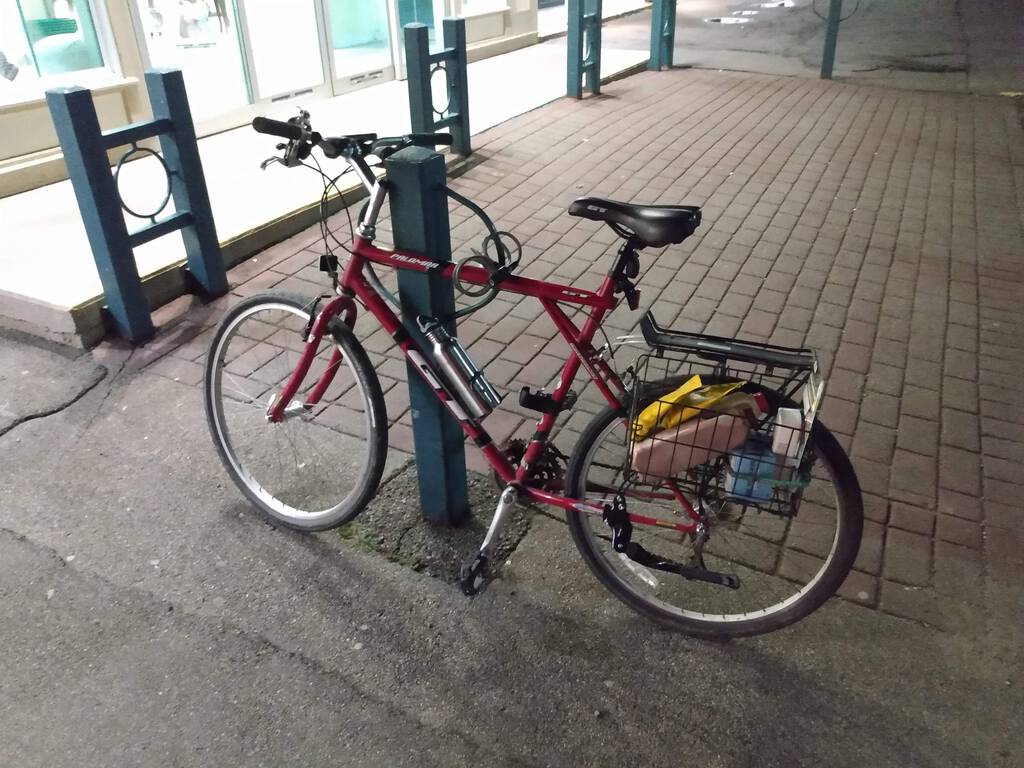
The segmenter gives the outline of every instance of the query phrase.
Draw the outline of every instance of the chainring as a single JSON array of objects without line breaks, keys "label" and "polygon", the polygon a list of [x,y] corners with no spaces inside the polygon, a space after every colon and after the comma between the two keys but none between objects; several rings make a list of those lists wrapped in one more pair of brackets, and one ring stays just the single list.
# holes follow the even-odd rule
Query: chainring
[{"label": "chainring", "polygon": [[[532,465],[527,476],[527,483],[532,487],[551,492],[563,492],[567,457],[551,443],[546,443],[539,458]],[[515,467],[519,466],[525,453],[528,443],[520,438],[515,438],[506,442],[501,450],[510,463]],[[503,490],[505,484],[496,473],[491,473],[497,486]]]}]

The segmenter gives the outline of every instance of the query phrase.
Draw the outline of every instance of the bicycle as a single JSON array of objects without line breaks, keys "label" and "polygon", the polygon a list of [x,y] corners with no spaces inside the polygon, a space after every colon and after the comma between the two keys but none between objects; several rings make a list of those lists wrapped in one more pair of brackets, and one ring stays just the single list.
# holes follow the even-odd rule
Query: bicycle
[{"label": "bicycle", "polygon": [[[446,134],[324,136],[314,131],[305,112],[287,122],[256,118],[255,130],[288,140],[268,163],[302,166],[316,147],[329,159],[342,158],[368,192],[345,264],[340,265],[328,238],[344,248],[327,225],[327,198],[337,182],[315,167],[325,180],[320,223],[326,249],[319,266],[331,275],[334,291],[324,301],[270,292],[246,298],[228,311],[210,345],[204,381],[205,408],[214,442],[232,480],[263,515],[275,524],[306,531],[330,529],[353,520],[377,491],[387,454],[388,422],[380,381],[354,331],[358,310],[368,311],[484,455],[503,488],[493,519],[477,554],[462,567],[460,585],[468,596],[481,591],[491,574],[490,559],[512,507],[520,500],[564,509],[575,545],[593,574],[620,600],[659,624],[702,637],[743,636],[780,629],[808,615],[835,593],[856,560],[864,511],[858,481],[847,455],[816,414],[823,387],[814,351],[670,330],[658,325],[649,309],[640,320],[641,335],[595,349],[592,341],[622,296],[632,311],[639,307],[640,250],[680,243],[700,225],[700,208],[689,206],[642,206],[584,197],[571,204],[569,214],[607,223],[623,240],[611,269],[595,292],[514,275],[521,251],[513,236],[497,230],[484,211],[450,189],[448,194],[480,216],[488,232],[482,250],[457,263],[437,263],[421,254],[375,246],[375,226],[387,193],[387,178],[377,178],[369,163],[409,146],[434,148],[451,143]],[[484,305],[500,293],[536,297],[571,350],[552,392],[521,390],[520,404],[541,414],[529,443],[499,450],[481,423],[503,399],[444,326]],[[399,318],[397,299],[382,285],[374,266],[439,274],[476,302],[447,317]],[[607,404],[587,425],[568,461],[548,440],[557,418],[577,403],[571,386],[582,367]],[[694,394],[724,391],[747,410],[728,417],[711,405],[691,402]],[[644,437],[638,429],[653,410],[677,413],[678,425]],[[615,349],[642,342],[649,348],[621,376],[613,366]],[[786,428],[800,447],[773,454],[770,444]],[[641,466],[639,456],[659,456],[673,468]],[[565,305],[586,315],[581,327],[566,314]],[[689,421],[678,415],[680,401],[692,405]],[[728,431],[696,440],[693,432]]]}]

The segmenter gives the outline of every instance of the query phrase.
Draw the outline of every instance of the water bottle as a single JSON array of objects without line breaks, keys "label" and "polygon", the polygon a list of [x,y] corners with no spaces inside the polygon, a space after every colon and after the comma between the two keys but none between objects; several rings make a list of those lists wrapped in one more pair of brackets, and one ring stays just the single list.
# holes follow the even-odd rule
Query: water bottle
[{"label": "water bottle", "polygon": [[481,418],[487,415],[500,404],[502,397],[487,380],[482,371],[478,368],[458,341],[452,337],[438,322],[434,321],[424,325],[421,321],[421,329],[430,342],[432,357],[442,372],[454,393],[473,418]]}]

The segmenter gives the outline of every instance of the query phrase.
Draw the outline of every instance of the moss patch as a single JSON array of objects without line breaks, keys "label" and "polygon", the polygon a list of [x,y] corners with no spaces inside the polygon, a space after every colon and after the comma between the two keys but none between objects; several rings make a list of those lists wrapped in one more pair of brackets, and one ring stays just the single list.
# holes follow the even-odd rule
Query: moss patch
[{"label": "moss patch", "polygon": [[[340,528],[339,536],[346,545],[381,555],[396,563],[452,583],[457,582],[462,563],[476,552],[485,535],[498,500],[499,492],[490,477],[470,472],[468,476],[469,497],[472,516],[466,523],[456,528],[433,524],[424,520],[420,509],[418,480],[415,465],[411,464],[382,485],[374,499],[356,520]],[[528,530],[533,510],[525,505],[516,507],[499,542],[492,564],[492,574],[498,575],[502,565]]]}]

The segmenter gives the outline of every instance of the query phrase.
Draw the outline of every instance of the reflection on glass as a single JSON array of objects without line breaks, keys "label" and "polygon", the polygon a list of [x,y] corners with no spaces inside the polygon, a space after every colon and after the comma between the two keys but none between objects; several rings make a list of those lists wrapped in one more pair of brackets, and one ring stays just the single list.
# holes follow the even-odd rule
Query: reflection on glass
[{"label": "reflection on glass", "polygon": [[259,98],[269,98],[310,88],[324,82],[315,0],[248,0],[244,5],[246,24],[256,78],[256,90]]},{"label": "reflection on glass", "polygon": [[390,39],[386,0],[328,0],[327,5],[333,51],[335,75],[342,78],[366,72],[383,69],[391,65]]},{"label": "reflection on glass", "polygon": [[438,37],[435,25],[435,14],[433,0],[397,0],[399,29],[403,29],[406,24],[413,23],[424,23],[428,28],[428,38],[431,52],[435,50]]},{"label": "reflection on glass", "polygon": [[[397,0],[398,20],[399,32],[407,24],[415,22],[425,24],[428,28],[428,36],[429,48],[431,52],[437,52],[443,47],[440,32],[440,19],[444,14],[444,0]],[[400,56],[404,63],[404,43],[400,48]]]},{"label": "reflection on glass", "polygon": [[23,25],[20,10],[15,0],[0,0],[0,93],[4,92],[14,84],[20,84],[37,76],[34,60]]},{"label": "reflection on glass", "polygon": [[0,83],[24,83],[42,76],[59,74],[104,67],[104,62],[95,29],[91,9],[87,0],[0,0]]},{"label": "reflection on glass", "polygon": [[398,10],[399,28],[403,28],[406,24],[415,22],[422,23],[430,27],[431,33],[431,39],[433,39],[434,17],[433,0],[398,0]]},{"label": "reflection on glass", "polygon": [[182,70],[193,116],[207,117],[249,103],[249,96],[236,26],[233,0],[136,0],[151,66],[165,68],[177,68]]}]

